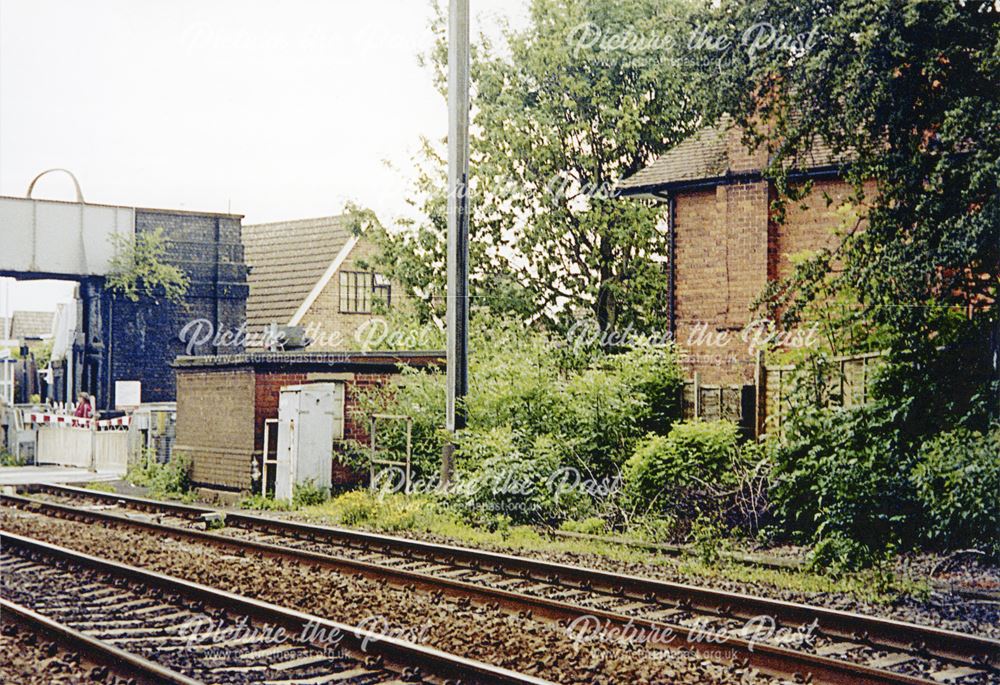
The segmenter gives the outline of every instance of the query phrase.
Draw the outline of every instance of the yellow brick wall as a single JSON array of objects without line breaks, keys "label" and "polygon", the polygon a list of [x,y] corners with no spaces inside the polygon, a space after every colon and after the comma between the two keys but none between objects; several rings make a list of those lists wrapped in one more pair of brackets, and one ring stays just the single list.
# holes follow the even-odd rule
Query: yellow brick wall
[{"label": "yellow brick wall", "polygon": [[249,370],[235,370],[230,372],[183,370],[177,372],[177,408],[175,453],[184,453],[192,458],[192,479],[194,483],[248,490],[251,486],[254,440],[254,373]]},{"label": "yellow brick wall", "polygon": [[[377,338],[384,327],[369,323],[367,327],[361,328],[374,318],[387,318],[379,314],[359,314],[343,313],[339,311],[340,293],[340,271],[362,271],[359,261],[370,260],[377,253],[376,247],[369,241],[361,239],[298,324],[306,328],[306,334],[316,340],[309,348],[310,351],[339,351],[358,348],[358,340]],[[398,283],[392,282],[392,310],[405,305],[402,288]]]}]

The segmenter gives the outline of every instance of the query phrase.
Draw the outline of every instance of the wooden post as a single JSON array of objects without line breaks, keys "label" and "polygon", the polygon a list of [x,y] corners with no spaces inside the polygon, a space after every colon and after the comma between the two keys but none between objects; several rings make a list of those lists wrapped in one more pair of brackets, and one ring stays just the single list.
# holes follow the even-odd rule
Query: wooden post
[{"label": "wooden post", "polygon": [[755,438],[760,438],[763,434],[765,429],[766,413],[766,368],[764,364],[764,350],[758,349],[756,357],[755,368],[755,385],[756,389],[755,406],[755,417],[754,426]]},{"label": "wooden post", "polygon": [[369,489],[374,492],[375,485],[374,481],[375,477],[376,445],[376,440],[375,436],[376,428],[376,419],[373,415],[371,419],[370,440],[370,478]]},{"label": "wooden post", "polygon": [[701,416],[701,394],[700,373],[695,371],[693,380],[694,398],[694,418],[698,420]]}]

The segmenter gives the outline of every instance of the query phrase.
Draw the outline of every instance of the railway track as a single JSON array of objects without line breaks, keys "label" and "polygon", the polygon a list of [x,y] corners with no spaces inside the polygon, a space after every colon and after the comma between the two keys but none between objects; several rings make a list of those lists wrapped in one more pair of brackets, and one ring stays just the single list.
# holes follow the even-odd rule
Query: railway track
[{"label": "railway track", "polygon": [[87,653],[89,660],[107,664],[107,671],[128,678],[127,682],[196,685],[200,683],[267,683],[271,685],[401,685],[408,683],[495,683],[543,685],[545,681],[310,615],[142,569],[127,566],[7,532],[0,532],[1,601],[4,623],[14,622]]},{"label": "railway track", "polygon": [[[580,540],[612,546],[646,550],[669,557],[680,557],[694,552],[691,546],[645,541],[609,535],[599,535],[565,531],[549,528],[544,528],[539,531],[550,538],[568,540]],[[780,571],[804,571],[808,565],[797,559],[773,556],[763,553],[722,552],[721,556],[728,561],[744,565]],[[973,587],[968,587],[952,582],[931,578],[928,583],[937,591],[947,592],[971,601],[981,601],[1000,602],[1000,589]]]},{"label": "railway track", "polygon": [[[630,626],[647,631],[646,647],[686,647],[717,650],[720,635],[737,656],[735,664],[802,681],[857,683],[909,683],[950,682],[972,685],[1000,683],[1000,642],[986,638],[857,614],[475,550],[229,512],[225,516],[225,536],[191,529],[191,524],[218,515],[213,510],[58,486],[39,486],[36,491],[65,500],[90,501],[103,510],[85,509],[66,504],[6,496],[6,503],[72,518],[109,521],[178,533],[213,544],[248,547],[262,553],[322,564],[344,572],[355,572],[483,602],[495,602],[512,611],[527,611],[566,622],[570,629],[620,629]],[[128,512],[143,511],[178,525],[123,519],[106,508]]]}]

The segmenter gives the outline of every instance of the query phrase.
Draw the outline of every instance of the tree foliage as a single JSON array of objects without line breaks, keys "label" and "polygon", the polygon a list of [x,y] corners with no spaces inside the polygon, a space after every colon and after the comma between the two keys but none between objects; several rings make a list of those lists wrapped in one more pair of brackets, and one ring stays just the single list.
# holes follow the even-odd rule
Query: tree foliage
[{"label": "tree foliage", "polygon": [[[767,144],[772,156],[769,170],[781,193],[779,204],[796,201],[811,185],[794,183],[794,173],[822,144],[845,162],[844,177],[853,185],[855,205],[863,211],[835,248],[820,251],[766,293],[765,303],[791,326],[818,304],[847,293],[855,306],[843,309],[842,327],[866,326],[891,353],[883,391],[890,397],[923,398],[910,404],[915,411],[903,420],[916,430],[927,427],[925,409],[940,401],[951,402],[954,417],[966,413],[990,376],[989,334],[996,340],[1000,268],[1000,43],[997,39],[1000,13],[994,3],[962,0],[827,0],[805,3],[790,0],[724,0],[698,17],[714,32],[739,42],[753,26],[771,25],[778,36],[814,36],[802,49],[733,50],[723,55],[697,53],[710,112],[730,112],[747,131],[747,142]],[[904,375],[917,369],[920,380]]]},{"label": "tree foliage", "polygon": [[[472,60],[473,100],[471,182],[471,289],[477,303],[558,325],[582,312],[594,318],[603,332],[628,325],[643,331],[662,321],[665,278],[655,256],[665,254],[665,233],[658,229],[659,208],[613,199],[615,182],[643,168],[658,154],[684,137],[696,123],[681,67],[666,51],[629,49],[606,39],[625,36],[668,35],[682,27],[687,4],[644,0],[532,0],[528,28],[507,32],[503,46],[495,46],[483,37],[476,46]],[[424,302],[442,307],[446,197],[442,159],[428,147],[417,183],[426,220],[386,251],[411,281],[426,288]],[[438,23],[439,41],[429,60],[443,88],[447,57],[443,22]]]},{"label": "tree foliage", "polygon": [[164,297],[170,302],[181,303],[189,287],[189,279],[182,269],[166,262],[166,242],[163,229],[158,227],[151,231],[142,232],[137,235],[116,233],[110,236],[114,250],[105,285],[111,291],[135,302],[144,296],[153,298]]},{"label": "tree foliage", "polygon": [[[622,354],[607,354],[597,349],[583,354],[557,342],[549,334],[515,319],[482,314],[473,320],[470,333],[470,392],[466,400],[468,426],[457,438],[456,469],[460,480],[478,479],[485,487],[465,495],[468,510],[489,501],[500,509],[488,509],[487,514],[505,513],[515,520],[544,520],[556,515],[556,498],[550,485],[545,493],[533,492],[529,509],[510,507],[514,493],[491,487],[494,482],[527,479],[537,491],[548,477],[559,478],[558,469],[571,469],[582,478],[606,485],[615,479],[637,443],[651,430],[668,431],[681,414],[680,397],[683,376],[672,348],[641,346]],[[442,431],[445,409],[444,374],[437,370],[406,369],[397,385],[375,389],[363,396],[355,410],[363,421],[376,412],[412,416],[412,453],[415,473],[424,479],[436,476],[444,443],[455,438]],[[378,428],[379,444],[397,460],[404,456],[406,441],[404,422],[386,423]],[[614,491],[594,492],[594,499],[608,499]],[[363,445],[357,445],[362,464],[366,458]]]}]

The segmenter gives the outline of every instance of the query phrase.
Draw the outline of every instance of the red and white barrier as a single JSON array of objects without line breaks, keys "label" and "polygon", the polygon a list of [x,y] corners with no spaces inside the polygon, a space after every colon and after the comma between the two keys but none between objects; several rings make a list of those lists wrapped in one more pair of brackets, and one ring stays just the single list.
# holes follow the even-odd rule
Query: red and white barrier
[{"label": "red and white barrier", "polygon": [[129,415],[110,419],[96,420],[92,418],[74,417],[76,416],[41,412],[28,412],[26,418],[28,423],[43,425],[49,424],[85,428],[93,428],[97,430],[111,430],[129,427],[131,418]]}]

